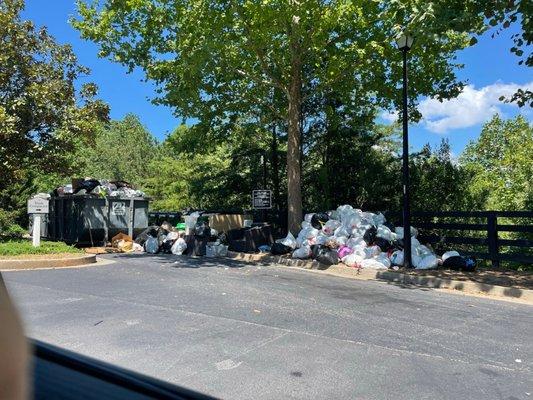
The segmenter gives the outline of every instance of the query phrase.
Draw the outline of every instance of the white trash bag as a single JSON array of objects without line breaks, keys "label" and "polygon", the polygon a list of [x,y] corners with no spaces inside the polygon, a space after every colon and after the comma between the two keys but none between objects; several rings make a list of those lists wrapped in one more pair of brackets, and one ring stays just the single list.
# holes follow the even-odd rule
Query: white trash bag
[{"label": "white trash bag", "polygon": [[172,231],[167,234],[166,239],[168,241],[173,241],[179,238],[179,233],[174,231]]},{"label": "white trash bag", "polygon": [[291,232],[289,232],[286,238],[276,240],[277,243],[280,243],[294,250],[297,246],[297,242]]},{"label": "white trash bag", "polygon": [[302,229],[307,229],[311,227],[311,223],[307,221],[303,220],[305,221],[302,221],[301,226]]},{"label": "white trash bag", "polygon": [[340,222],[337,220],[333,220],[331,219],[327,221],[323,227],[322,230],[323,233],[329,236],[333,235],[335,230],[340,226]]},{"label": "white trash bag", "polygon": [[159,248],[159,242],[157,238],[150,236],[149,236],[145,243],[145,248],[146,252],[151,254],[155,254],[158,252]]},{"label": "white trash bag", "polygon": [[397,250],[393,252],[390,257],[390,260],[393,265],[402,266],[404,262],[404,254],[402,250]]},{"label": "white trash bag", "polygon": [[310,247],[308,246],[303,246],[293,251],[292,256],[292,258],[301,259],[306,259],[311,257],[312,251]]},{"label": "white trash bag", "polygon": [[378,225],[377,230],[376,237],[379,237],[387,240],[391,242],[394,240],[392,231],[387,226],[383,225]]},{"label": "white trash bag", "polygon": [[187,244],[183,238],[178,238],[174,243],[171,248],[172,255],[173,254],[177,255],[181,255],[186,251],[187,247]]},{"label": "white trash bag", "polygon": [[391,264],[391,262],[388,257],[386,252],[382,252],[381,254],[373,258],[377,261],[384,265],[387,269],[390,268]]},{"label": "white trash bag", "polygon": [[366,247],[366,242],[364,242],[364,240],[362,236],[354,237],[353,235],[351,238],[347,240],[346,245],[347,246],[353,249],[359,246]]},{"label": "white trash bag", "polygon": [[432,269],[437,268],[438,264],[438,260],[436,256],[432,254],[430,254],[421,258],[419,261],[417,259],[417,264],[412,264],[414,265],[416,269]]},{"label": "white trash bag", "polygon": [[388,269],[388,267],[378,260],[373,258],[369,258],[371,259],[364,259],[359,265],[363,268],[368,268],[373,269],[384,270]]},{"label": "white trash bag", "polygon": [[341,261],[346,265],[349,267],[358,267],[365,258],[361,254],[357,253],[353,253],[346,255]]},{"label": "white trash bag", "polygon": [[309,213],[304,216],[304,221],[310,224],[313,216],[316,213]]},{"label": "white trash bag", "polygon": [[[395,232],[396,234],[398,239],[403,239],[404,235],[404,232],[403,227],[397,227],[395,228]],[[411,235],[412,237],[416,237],[418,234],[418,233],[417,229],[411,226],[410,228],[411,230]]]},{"label": "white trash bag", "polygon": [[375,225],[381,225],[385,223],[386,222],[386,218],[385,217],[382,213],[378,213],[373,215],[373,220]]},{"label": "white trash bag", "polygon": [[365,248],[364,250],[366,255],[366,258],[371,258],[377,256],[381,254],[381,248],[378,246],[377,246],[373,245],[375,246],[370,246]]}]

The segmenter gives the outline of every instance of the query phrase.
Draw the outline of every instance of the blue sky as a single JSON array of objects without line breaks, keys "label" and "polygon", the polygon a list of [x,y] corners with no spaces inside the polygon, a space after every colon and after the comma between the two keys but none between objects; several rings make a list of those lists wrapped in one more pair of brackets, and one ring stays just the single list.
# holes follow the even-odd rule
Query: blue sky
[{"label": "blue sky", "polygon": [[[444,136],[449,139],[454,154],[459,154],[467,143],[478,136],[483,122],[496,112],[510,118],[521,112],[531,122],[533,115],[530,109],[519,109],[515,106],[501,104],[497,99],[502,94],[511,93],[517,86],[533,88],[533,75],[530,69],[517,65],[518,59],[508,51],[511,43],[510,36],[517,30],[509,29],[493,40],[488,33],[481,38],[478,44],[459,53],[457,62],[465,64],[464,68],[458,71],[458,77],[468,82],[468,86],[459,98],[447,103],[440,103],[430,99],[421,99],[420,109],[427,118],[421,123],[410,128],[410,143],[413,150],[419,149],[426,142],[436,146]],[[78,57],[81,64],[90,68],[92,72],[87,81],[95,82],[100,88],[99,96],[111,106],[111,118],[119,119],[129,112],[137,114],[148,128],[158,139],[162,139],[180,123],[182,119],[174,117],[170,108],[152,105],[149,99],[155,96],[153,84],[143,81],[143,74],[139,70],[127,75],[125,68],[115,63],[97,57],[97,45],[80,39],[78,32],[69,25],[68,18],[76,14],[75,0],[26,0],[26,9],[23,14],[23,18],[32,20],[39,26],[45,25],[60,43],[70,43]]]}]

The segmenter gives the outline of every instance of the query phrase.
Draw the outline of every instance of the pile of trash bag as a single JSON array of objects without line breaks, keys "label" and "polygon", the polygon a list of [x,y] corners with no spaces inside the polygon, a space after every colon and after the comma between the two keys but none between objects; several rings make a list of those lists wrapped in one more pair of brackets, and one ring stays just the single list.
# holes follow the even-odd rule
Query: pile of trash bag
[{"label": "pile of trash bag", "polygon": [[[169,223],[165,221],[160,226],[154,225],[149,227],[139,234],[135,239],[133,245],[137,251],[143,251],[150,254],[171,254],[178,255],[189,254],[193,252],[194,242],[192,239],[199,241],[203,241],[206,248],[206,256],[211,257],[227,256],[228,248],[226,241],[225,234],[220,234],[215,230],[210,228],[206,220],[197,220],[192,230],[192,235],[186,236],[185,231],[177,229]],[[113,241],[113,247],[119,248]],[[189,238],[189,242],[185,239]]]},{"label": "pile of trash bag", "polygon": [[[403,242],[404,234],[403,227],[395,227],[386,221],[385,216],[381,213],[364,212],[349,205],[341,205],[336,210],[327,212],[306,214],[301,224],[301,230],[296,238],[290,232],[285,238],[277,240],[271,247],[271,254],[291,254],[294,259],[312,259],[316,260],[325,267],[341,262],[350,267],[358,268],[387,269],[392,268],[397,269],[403,265],[404,258],[403,249]],[[411,227],[412,266],[417,269],[433,269],[440,266],[451,269],[470,270],[475,270],[475,259],[463,257],[456,251],[448,251],[440,257],[428,246],[421,244],[417,238],[418,232],[416,228]]]},{"label": "pile of trash bag", "polygon": [[133,185],[125,181],[120,181],[98,180],[90,178],[86,178],[84,179],[73,179],[73,183],[63,185],[56,188],[52,193],[53,196],[90,195],[101,197],[107,197],[105,196],[126,198],[141,197],[146,197],[145,193],[134,188]]}]

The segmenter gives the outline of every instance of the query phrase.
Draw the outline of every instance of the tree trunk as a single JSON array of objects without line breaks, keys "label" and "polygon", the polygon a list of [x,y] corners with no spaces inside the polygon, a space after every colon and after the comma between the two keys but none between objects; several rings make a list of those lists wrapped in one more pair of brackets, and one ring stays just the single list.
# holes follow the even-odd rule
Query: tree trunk
[{"label": "tree trunk", "polygon": [[287,200],[288,210],[288,227],[289,231],[296,235],[298,233],[302,217],[301,175],[300,163],[301,157],[300,147],[301,139],[300,123],[301,111],[301,76],[300,61],[299,57],[293,57],[291,82],[289,90],[288,109],[288,136],[287,159],[287,174],[288,196]]}]

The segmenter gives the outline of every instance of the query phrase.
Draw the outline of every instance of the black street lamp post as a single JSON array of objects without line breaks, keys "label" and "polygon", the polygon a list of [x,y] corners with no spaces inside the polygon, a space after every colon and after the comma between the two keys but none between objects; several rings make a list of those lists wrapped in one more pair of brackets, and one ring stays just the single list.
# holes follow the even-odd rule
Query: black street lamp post
[{"label": "black street lamp post", "polygon": [[402,51],[403,59],[403,107],[402,111],[403,133],[403,153],[402,157],[403,165],[403,227],[404,236],[403,238],[404,250],[404,268],[412,268],[411,239],[410,210],[409,175],[409,158],[408,135],[408,86],[407,63],[407,54],[411,47],[414,40],[412,36],[404,33],[396,41],[398,49]]}]

